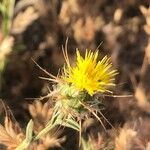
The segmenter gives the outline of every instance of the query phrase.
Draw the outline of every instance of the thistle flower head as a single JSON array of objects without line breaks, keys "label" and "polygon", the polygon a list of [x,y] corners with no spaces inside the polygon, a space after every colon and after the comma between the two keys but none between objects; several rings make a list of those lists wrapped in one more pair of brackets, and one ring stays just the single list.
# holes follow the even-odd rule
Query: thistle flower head
[{"label": "thistle flower head", "polygon": [[79,51],[77,49],[76,53],[77,57],[76,64],[75,66],[71,66],[69,62],[68,56],[65,56],[66,61],[67,65],[68,66],[64,67],[64,73],[63,77],[65,81],[74,86],[80,91],[86,90],[91,96],[96,92],[105,92],[109,91],[110,92],[108,89],[109,86],[113,86],[114,85],[113,80],[114,82],[114,77],[116,74],[116,70],[113,70],[111,69],[112,65],[113,64],[109,63],[110,57],[109,59],[106,55],[102,60],[98,61],[97,62],[99,51],[93,52],[89,50],[86,50],[85,56],[84,58],[81,56]]},{"label": "thistle flower head", "polygon": [[55,100],[54,111],[52,115],[52,119],[49,121],[47,126],[37,135],[35,139],[38,139],[45,134],[50,131],[52,126],[59,125],[63,125],[69,127],[78,131],[82,131],[79,122],[85,118],[86,118],[92,114],[101,123],[105,130],[106,129],[103,123],[97,114],[99,113],[106,121],[110,124],[108,120],[104,116],[99,109],[101,102],[96,99],[93,95],[97,92],[105,92],[109,91],[108,87],[114,85],[113,81],[116,74],[116,70],[112,70],[112,64],[108,61],[110,60],[106,55],[102,60],[98,61],[98,57],[99,51],[93,52],[89,50],[86,50],[85,57],[81,56],[78,50],[76,52],[77,58],[75,66],[70,65],[69,58],[67,52],[67,42],[64,50],[63,51],[64,56],[67,65],[64,67],[62,75],[56,77],[44,70],[39,66],[43,71],[51,77],[51,78],[47,80],[58,83],[57,84],[54,89],[50,94],[45,97],[49,97],[49,96]]}]

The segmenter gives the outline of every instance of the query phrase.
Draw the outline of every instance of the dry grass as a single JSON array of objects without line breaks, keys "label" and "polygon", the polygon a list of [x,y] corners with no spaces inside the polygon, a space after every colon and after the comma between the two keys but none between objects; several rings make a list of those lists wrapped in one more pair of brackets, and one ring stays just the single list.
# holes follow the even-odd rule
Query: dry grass
[{"label": "dry grass", "polygon": [[[86,108],[92,112],[85,115],[92,118],[92,113],[98,118],[100,118],[101,125],[92,119],[87,119],[87,116],[82,117],[87,120],[83,123],[81,120],[82,128],[82,133],[80,133],[83,139],[81,149],[100,150],[116,149],[117,150],[150,150],[150,137],[149,133],[150,129],[149,125],[150,103],[150,49],[150,9],[148,0],[139,1],[133,0],[114,1],[104,0],[94,2],[89,0],[49,0],[18,0],[16,4],[11,6],[11,11],[6,11],[11,13],[7,21],[6,15],[7,27],[7,35],[5,38],[2,27],[4,15],[0,17],[0,70],[2,74],[0,92],[1,98],[6,101],[13,110],[15,116],[20,123],[20,125],[6,116],[4,122],[0,124],[0,143],[6,146],[8,150],[13,150],[26,138],[24,131],[26,127],[20,128],[31,116],[34,123],[33,139],[41,130],[45,128],[52,117],[53,111],[50,98],[47,102],[38,100],[43,98],[38,99],[31,104],[24,100],[27,97],[37,97],[41,95],[46,95],[48,91],[46,86],[50,86],[50,89],[54,89],[51,83],[43,81],[37,79],[37,76],[43,76],[43,72],[35,67],[31,60],[32,57],[42,68],[46,68],[51,73],[56,74],[62,66],[64,62],[61,46],[65,41],[69,36],[68,50],[70,61],[74,63],[75,57],[74,50],[77,46],[81,50],[81,54],[85,54],[84,49],[87,48],[95,50],[102,41],[104,43],[100,46],[101,58],[107,54],[111,56],[114,68],[118,68],[119,74],[116,80],[116,87],[114,90],[114,95],[134,95],[131,97],[117,97],[100,95],[96,102],[103,102],[103,106],[97,107],[104,110],[99,113],[91,108],[89,104]],[[45,150],[49,148],[55,149],[55,147],[60,147],[57,149],[79,149],[79,145],[73,141],[79,138],[78,134],[71,136],[73,131],[67,131],[62,124],[50,130],[47,134],[36,141],[31,142],[27,150]],[[64,110],[66,114],[72,113],[69,108]],[[57,98],[62,99],[62,96],[52,98],[54,104]],[[44,97],[46,100],[50,95]],[[102,112],[105,118],[101,117]],[[29,113],[25,110],[29,109]]]},{"label": "dry grass", "polygon": [[5,126],[0,125],[0,143],[4,144],[5,145],[6,145],[8,150],[13,150],[22,142],[25,137],[25,136],[22,130],[18,124],[18,123],[15,122],[14,124],[11,119],[6,116],[5,118],[4,125]]}]

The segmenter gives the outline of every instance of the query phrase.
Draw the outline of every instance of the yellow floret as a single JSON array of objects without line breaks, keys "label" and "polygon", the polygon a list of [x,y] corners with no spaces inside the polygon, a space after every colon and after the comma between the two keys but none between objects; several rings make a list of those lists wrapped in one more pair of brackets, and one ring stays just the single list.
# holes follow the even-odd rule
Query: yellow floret
[{"label": "yellow floret", "polygon": [[79,91],[86,90],[91,96],[96,92],[104,92],[109,91],[108,88],[109,86],[113,86],[114,85],[113,81],[116,74],[116,70],[113,70],[111,69],[112,65],[113,64],[109,63],[110,57],[109,59],[106,55],[102,60],[98,61],[97,62],[98,55],[98,51],[95,52],[95,53],[89,50],[86,50],[85,57],[83,58],[80,54],[79,50],[77,50],[76,53],[77,57],[77,61],[75,66],[73,68],[70,64],[68,59],[66,59],[67,63],[67,65],[68,66],[64,67],[64,73],[63,77],[65,81],[75,86]]}]

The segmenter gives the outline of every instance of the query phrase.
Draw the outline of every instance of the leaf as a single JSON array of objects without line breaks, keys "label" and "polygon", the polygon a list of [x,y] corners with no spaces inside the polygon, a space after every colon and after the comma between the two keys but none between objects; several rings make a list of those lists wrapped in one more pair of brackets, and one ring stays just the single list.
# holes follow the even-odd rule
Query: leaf
[{"label": "leaf", "polygon": [[47,125],[44,129],[40,131],[34,139],[34,140],[38,140],[39,139],[46,134],[53,128],[57,125],[55,124],[51,124]]},{"label": "leaf", "polygon": [[76,121],[71,118],[64,119],[63,115],[58,111],[56,112],[54,112],[54,113],[51,120],[50,120],[45,128],[39,132],[37,136],[36,136],[34,140],[37,140],[46,134],[53,128],[58,125],[63,125],[63,126],[71,128],[78,131],[80,130],[80,126],[79,125]]},{"label": "leaf", "polygon": [[60,120],[60,113],[55,111],[54,112],[50,121],[49,121],[44,129],[40,131],[34,139],[35,140],[37,140],[46,134],[53,128],[57,125],[58,120]]},{"label": "leaf", "polygon": [[75,130],[80,131],[80,126],[76,121],[71,118],[69,118],[65,120],[67,121],[65,122],[64,122],[60,125],[63,125],[67,127],[71,128]]},{"label": "leaf", "polygon": [[33,123],[32,119],[31,119],[28,124],[26,130],[26,136],[25,140],[14,150],[23,150],[27,148],[31,142],[32,140],[33,127]]}]

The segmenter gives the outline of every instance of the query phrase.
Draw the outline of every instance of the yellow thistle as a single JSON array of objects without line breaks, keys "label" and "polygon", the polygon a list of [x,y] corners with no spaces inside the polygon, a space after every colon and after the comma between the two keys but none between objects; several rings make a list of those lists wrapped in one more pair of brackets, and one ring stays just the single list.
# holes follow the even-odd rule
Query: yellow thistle
[{"label": "yellow thistle", "polygon": [[[108,61],[111,59],[106,56],[101,60],[97,61],[99,52],[98,51],[94,52],[90,51],[91,50],[86,50],[85,57],[83,58],[78,50],[76,51],[77,57],[76,64],[75,66],[71,66],[67,52],[67,43],[66,41],[66,46],[63,50],[64,57],[67,65],[64,67],[62,75],[56,77],[44,70],[39,66],[43,71],[51,77],[47,80],[49,80],[57,83],[54,90],[48,95],[44,98],[50,97],[56,99],[54,109],[51,120],[48,123],[44,129],[39,132],[35,139],[39,139],[40,138],[47,133],[54,127],[58,125],[63,125],[71,128],[81,132],[79,121],[81,118],[88,117],[88,114],[95,116],[102,125],[106,131],[104,124],[98,116],[97,117],[97,113],[98,113],[103,116],[106,121],[108,122],[108,121],[103,115],[98,108],[99,103],[97,101],[93,96],[92,98],[88,95],[92,95],[91,96],[97,92],[105,92],[110,91],[108,89],[109,86],[113,86],[114,84],[113,82],[115,78],[114,78],[116,74],[116,70],[112,70],[112,64]],[[92,100],[92,104],[91,102],[90,100]],[[48,78],[45,78],[42,79],[46,79]]]},{"label": "yellow thistle", "polygon": [[77,57],[77,61],[75,66],[71,66],[68,58],[67,51],[64,55],[67,65],[68,66],[64,67],[64,73],[63,77],[65,81],[74,86],[80,91],[86,90],[91,96],[96,92],[110,92],[108,89],[109,86],[114,86],[114,78],[117,72],[116,71],[111,69],[112,65],[109,61],[111,59],[106,56],[101,60],[99,61],[97,61],[98,56],[99,52],[98,51],[94,52],[90,51],[91,50],[86,50],[85,57],[83,58],[80,54],[79,50],[77,50],[76,53]]}]

